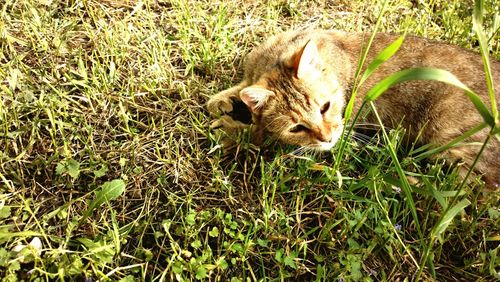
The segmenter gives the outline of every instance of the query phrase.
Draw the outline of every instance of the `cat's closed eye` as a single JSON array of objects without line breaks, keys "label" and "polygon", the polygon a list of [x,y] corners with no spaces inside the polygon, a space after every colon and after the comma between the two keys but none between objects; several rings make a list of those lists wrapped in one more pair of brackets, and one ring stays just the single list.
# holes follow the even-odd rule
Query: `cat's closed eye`
[{"label": "cat's closed eye", "polygon": [[301,124],[297,124],[299,125],[296,125],[289,130],[292,133],[297,133],[307,131],[308,129],[307,127]]},{"label": "cat's closed eye", "polygon": [[325,114],[328,110],[330,106],[330,102],[328,102],[324,104],[320,109],[321,114]]}]

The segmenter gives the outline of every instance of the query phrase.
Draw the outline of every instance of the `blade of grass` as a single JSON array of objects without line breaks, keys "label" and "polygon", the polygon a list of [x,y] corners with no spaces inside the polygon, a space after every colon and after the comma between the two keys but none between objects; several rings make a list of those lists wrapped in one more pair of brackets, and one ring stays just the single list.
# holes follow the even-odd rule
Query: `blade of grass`
[{"label": "blade of grass", "polygon": [[433,68],[411,68],[413,69],[408,69],[397,72],[387,77],[378,83],[372,88],[368,92],[365,97],[365,100],[369,101],[373,101],[376,99],[388,89],[395,84],[396,84],[411,80],[431,80],[443,82],[457,87],[465,91],[466,94],[482,116],[484,120],[489,126],[494,127],[495,125],[495,120],[477,94],[470,89],[451,73],[445,70]]},{"label": "blade of grass", "polygon": [[421,239],[423,239],[423,235],[421,232],[415,205],[411,193],[411,188],[397,157],[395,149],[390,141],[380,118],[372,101],[378,98],[383,93],[393,85],[399,83],[410,80],[436,80],[454,85],[464,90],[471,100],[476,106],[486,121],[492,123],[493,119],[479,97],[453,75],[446,71],[438,69],[426,68],[415,68],[401,71],[393,74],[384,79],[369,90],[365,97],[364,102],[368,101],[374,112],[381,127],[384,139],[386,140],[390,154],[395,164],[397,173],[401,179],[402,188],[408,200],[409,205]]},{"label": "blade of grass", "polygon": [[420,276],[424,268],[425,264],[429,265],[432,268],[431,271],[434,271],[433,255],[431,255],[431,251],[436,239],[439,239],[440,235],[445,231],[451,222],[454,217],[460,212],[464,210],[470,204],[470,200],[464,199],[455,205],[451,208],[444,212],[442,216],[438,222],[431,231],[430,242],[427,246],[423,257],[422,258],[421,265],[416,277],[415,281],[419,281]]},{"label": "blade of grass", "polygon": [[362,85],[365,81],[366,79],[370,77],[373,72],[383,63],[389,60],[399,49],[404,41],[406,34],[403,34],[397,39],[393,42],[375,57],[375,58],[368,66],[359,82],[359,85]]},{"label": "blade of grass", "polygon": [[[354,77],[354,86],[348,103],[344,112],[344,124],[346,125],[349,124],[354,104],[355,99],[360,83],[357,82],[360,75],[361,70],[366,60],[367,56],[376,34],[380,27],[384,13],[389,2],[389,0],[385,0],[383,3],[375,25],[370,38],[367,43],[366,47],[363,52],[358,62]],[[347,136],[340,139],[339,149],[338,149],[334,168],[337,169],[339,167],[344,154],[347,143],[348,138],[352,132],[352,127],[350,127],[347,132]],[[360,112],[359,110],[353,121],[353,125],[359,117]],[[342,134],[344,135],[346,126],[345,125]],[[364,107],[364,102],[363,104],[360,109]]]},{"label": "blade of grass", "polygon": [[354,77],[355,77],[355,81],[351,97],[345,110],[344,115],[347,124],[351,116],[354,104],[355,98],[357,94],[358,89],[361,84],[361,79],[360,81],[356,80],[359,78],[361,70],[365,62],[372,44],[377,33],[380,27],[382,17],[389,2],[389,0],[385,0],[383,3],[375,25],[372,33],[367,43],[366,48],[364,48],[363,53],[358,62]]},{"label": "blade of grass", "polygon": [[428,150],[414,157],[417,161],[423,160],[424,159],[430,156],[444,151],[448,149],[453,147],[471,136],[472,136],[483,129],[487,127],[487,124],[483,122],[477,126],[467,131],[447,144],[438,147],[433,149]]},{"label": "blade of grass", "polygon": [[480,50],[482,57],[488,91],[490,98],[492,112],[495,123],[498,121],[498,110],[497,110],[495,94],[490,64],[489,59],[488,41],[484,32],[483,27],[483,12],[484,0],[476,0],[475,2],[472,23],[473,21],[473,29],[476,33],[479,42]]},{"label": "blade of grass", "polygon": [[374,181],[373,186],[375,190],[375,194],[376,200],[379,206],[383,212],[386,219],[389,224],[389,225],[397,238],[399,242],[403,247],[410,257],[412,261],[419,270],[419,266],[420,267],[418,263],[414,257],[411,251],[403,241],[399,235],[389,216],[389,214],[382,203],[379,198],[379,193],[376,186],[377,186],[375,182]]},{"label": "blade of grass", "polygon": [[410,208],[413,219],[420,239],[423,240],[423,234],[421,230],[418,218],[416,207],[413,199],[412,194],[411,188],[407,178],[401,166],[394,147],[387,133],[373,102],[371,100],[369,103],[373,112],[375,115],[380,126],[383,136],[388,148],[388,150],[393,161],[397,172],[401,180],[402,188],[406,197],[407,202]]},{"label": "blade of grass", "polygon": [[460,212],[464,210],[467,206],[471,204],[471,202],[467,199],[463,199],[452,207],[446,211],[438,223],[435,227],[431,232],[431,238],[436,238],[441,241],[442,239],[440,238],[441,234],[445,231],[451,222],[454,217]]},{"label": "blade of grass", "polygon": [[[456,192],[456,196],[452,198],[451,202],[442,214],[440,219],[436,225],[435,225],[431,231],[431,235],[433,234],[438,234],[433,230],[439,227],[440,229],[440,223],[443,222],[443,218],[451,216],[448,212],[450,209],[450,207],[457,209],[455,203],[460,196],[463,188],[474,167],[485,149],[488,142],[492,135],[491,133],[487,135],[486,139],[483,144],[475,159]],[[428,259],[432,248],[434,244],[436,237],[431,236],[430,242],[427,246],[423,257],[422,256],[421,266],[418,273],[417,273],[415,281],[419,281],[419,279],[426,263],[428,263]],[[466,198],[465,200],[469,201]]]}]

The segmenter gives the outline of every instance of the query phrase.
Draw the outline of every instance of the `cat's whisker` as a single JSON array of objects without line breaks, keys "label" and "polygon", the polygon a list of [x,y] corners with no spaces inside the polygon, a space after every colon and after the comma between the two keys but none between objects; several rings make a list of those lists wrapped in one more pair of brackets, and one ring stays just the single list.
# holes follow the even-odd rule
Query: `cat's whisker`
[{"label": "cat's whisker", "polygon": [[304,154],[306,148],[303,146],[301,146],[299,147],[290,153],[289,155],[303,155],[303,152]]},{"label": "cat's whisker", "polygon": [[377,138],[376,138],[361,134],[358,134],[356,137],[358,141],[366,145],[372,145],[379,146],[380,144],[380,140]]},{"label": "cat's whisker", "polygon": [[367,140],[373,139],[373,137],[362,133],[357,132],[353,134],[353,136],[366,139]]},{"label": "cat's whisker", "polygon": [[282,139],[283,135],[284,137],[285,131],[284,133],[283,128],[286,126],[282,126],[282,127],[278,129],[278,133],[279,132],[277,137],[278,139]]},{"label": "cat's whisker", "polygon": [[353,125],[354,124],[348,124],[346,127],[346,129],[361,129],[374,130],[378,130],[382,128],[383,127],[384,129],[389,130],[393,129],[392,127],[384,125],[382,126],[380,124],[374,123],[364,122],[360,122]]},{"label": "cat's whisker", "polygon": [[[370,125],[376,127],[380,127],[380,124],[378,123],[369,122],[365,121],[359,121],[361,122],[356,122],[354,125]],[[350,125],[352,125],[352,124],[353,123],[349,124]]]},{"label": "cat's whisker", "polygon": [[361,126],[357,126],[352,128],[355,132],[357,128],[358,129],[371,130],[377,130],[377,131],[381,128],[376,128],[367,126],[363,126],[363,125]]},{"label": "cat's whisker", "polygon": [[374,142],[375,140],[374,138],[368,135],[362,133],[356,132],[353,133],[348,135],[347,132],[345,132],[343,137],[345,138],[349,137],[353,140],[361,143],[366,145],[371,144],[376,144],[379,142]]},{"label": "cat's whisker", "polygon": [[352,139],[355,141],[359,142],[363,144],[368,144],[370,143],[369,140],[366,139],[358,136],[352,136]]},{"label": "cat's whisker", "polygon": [[321,151],[321,145],[313,144],[311,144],[306,146],[309,152],[311,152],[316,153]]},{"label": "cat's whisker", "polygon": [[301,159],[308,160],[312,159],[304,154],[307,152],[309,152],[310,148],[307,147],[309,146],[301,146],[291,152],[283,156],[285,158],[283,162],[283,164],[287,164],[289,162],[293,159]]},{"label": "cat's whisker", "polygon": [[312,153],[314,158],[317,158],[322,152],[318,150],[313,150],[313,152]]},{"label": "cat's whisker", "polygon": [[[368,125],[376,127],[380,127],[380,124],[378,123],[364,122],[365,121],[361,122],[358,122],[353,125]],[[385,125],[384,127],[386,127]]]},{"label": "cat's whisker", "polygon": [[[279,116],[275,118],[269,123],[265,125],[264,130],[266,130],[271,127],[274,123],[280,121],[282,119],[287,119],[287,116]],[[285,126],[286,125],[282,125],[282,128],[278,128],[280,129],[275,131],[281,132],[282,130]]]}]

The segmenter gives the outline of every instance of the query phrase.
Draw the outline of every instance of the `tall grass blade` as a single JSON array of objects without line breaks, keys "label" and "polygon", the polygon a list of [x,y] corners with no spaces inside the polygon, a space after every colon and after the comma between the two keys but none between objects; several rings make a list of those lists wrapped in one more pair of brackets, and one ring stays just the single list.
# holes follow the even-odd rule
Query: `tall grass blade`
[{"label": "tall grass blade", "polygon": [[[460,212],[464,210],[467,206],[471,204],[468,199],[464,199],[456,204],[452,202],[458,197],[454,197],[451,204],[453,206],[447,210],[445,212],[441,217],[438,223],[432,228],[430,236],[430,241],[427,246],[421,261],[421,266],[416,276],[415,281],[420,281],[420,277],[424,268],[424,265],[427,264],[431,269],[431,273],[433,270],[433,264],[434,256],[432,250],[434,244],[436,240],[442,241],[441,235],[447,228],[455,216]],[[461,192],[460,188],[457,194]]]},{"label": "tall grass blade", "polygon": [[[355,73],[355,82],[359,78],[361,71],[362,67],[365,62],[374,39],[379,29],[381,23],[382,17],[388,4],[389,0],[385,0],[382,6],[375,25],[369,40],[368,41],[359,60]],[[358,81],[353,88],[352,95],[345,110],[344,115],[346,123],[348,122],[351,116],[357,91],[362,82]]]},{"label": "tall grass blade", "polygon": [[382,131],[383,136],[388,148],[391,158],[393,161],[397,172],[399,177],[400,177],[402,189],[406,197],[406,201],[409,205],[414,222],[420,238],[422,241],[423,237],[423,234],[421,230],[418,218],[416,206],[414,202],[410,185],[406,176],[402,168],[397,155],[395,148],[390,139],[380,118],[373,102],[369,101],[370,105],[376,117]]},{"label": "tall grass blade", "polygon": [[410,69],[406,69],[395,73],[387,77],[374,86],[373,88],[369,90],[365,97],[365,101],[373,101],[376,99],[392,86],[396,84],[411,80],[431,80],[443,82],[457,87],[465,91],[466,94],[482,116],[484,120],[489,126],[494,127],[495,125],[495,120],[477,94],[470,89],[451,73],[445,70],[433,68],[414,68]]},{"label": "tall grass blade", "polygon": [[[375,25],[371,35],[359,59],[357,67],[355,71],[354,80],[354,86],[351,93],[351,96],[345,109],[344,114],[345,125],[349,124],[351,120],[352,110],[353,112],[354,103],[360,84],[358,80],[360,76],[361,70],[365,62],[374,39],[380,27],[382,21],[382,17],[386,10],[389,0],[385,0],[383,3]],[[352,127],[347,130],[346,138],[341,138],[339,143],[339,147],[335,163],[335,168],[338,168],[343,158],[344,153],[348,138],[352,131]],[[359,110],[357,114],[352,122],[355,123],[359,115],[360,111]],[[365,105],[363,102],[362,109]],[[343,136],[346,128],[344,128]]]},{"label": "tall grass blade", "polygon": [[368,66],[362,77],[359,82],[359,85],[362,85],[364,83],[366,79],[370,77],[373,72],[383,63],[389,60],[399,49],[404,41],[406,34],[403,34],[397,39],[393,42],[375,57],[375,58]]},{"label": "tall grass blade", "polygon": [[499,120],[498,119],[498,110],[496,105],[496,101],[494,88],[489,58],[488,41],[486,37],[485,33],[482,27],[483,25],[483,7],[484,5],[483,0],[476,0],[475,2],[472,23],[473,21],[473,29],[477,36],[479,42],[480,50],[482,57],[488,91],[490,98],[492,113],[495,121]]}]

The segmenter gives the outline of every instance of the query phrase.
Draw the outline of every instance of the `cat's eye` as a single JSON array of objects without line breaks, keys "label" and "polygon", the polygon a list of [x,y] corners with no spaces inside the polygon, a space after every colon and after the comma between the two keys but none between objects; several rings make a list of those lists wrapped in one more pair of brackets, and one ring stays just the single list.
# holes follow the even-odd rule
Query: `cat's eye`
[{"label": "cat's eye", "polygon": [[330,106],[330,102],[328,102],[324,104],[320,109],[321,114],[323,114],[327,112]]},{"label": "cat's eye", "polygon": [[309,129],[305,126],[301,124],[299,124],[293,127],[289,130],[292,133],[297,133],[308,130]]}]

